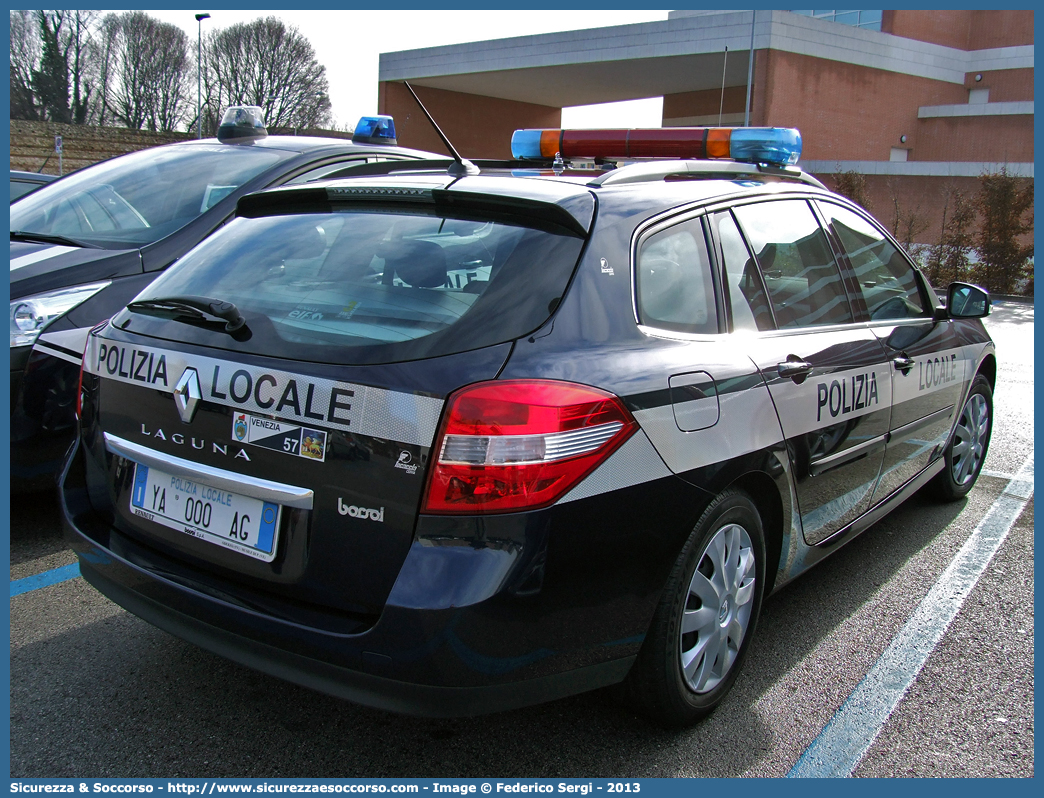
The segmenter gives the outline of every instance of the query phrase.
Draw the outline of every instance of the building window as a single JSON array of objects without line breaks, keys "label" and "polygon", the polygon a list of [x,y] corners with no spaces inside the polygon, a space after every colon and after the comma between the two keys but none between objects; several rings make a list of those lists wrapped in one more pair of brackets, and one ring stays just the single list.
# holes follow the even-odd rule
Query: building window
[{"label": "building window", "polygon": [[866,29],[880,31],[882,20],[882,10],[860,10],[856,11],[842,10],[796,10],[791,13],[808,16]]}]

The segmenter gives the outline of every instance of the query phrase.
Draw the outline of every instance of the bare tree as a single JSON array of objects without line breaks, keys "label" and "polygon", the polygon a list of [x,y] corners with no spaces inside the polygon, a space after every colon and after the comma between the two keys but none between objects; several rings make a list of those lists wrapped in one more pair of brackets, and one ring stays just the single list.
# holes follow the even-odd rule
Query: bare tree
[{"label": "bare tree", "polygon": [[939,241],[930,247],[926,266],[927,276],[934,285],[945,285],[951,282],[968,279],[974,242],[973,229],[976,218],[975,202],[953,182],[946,185],[943,191],[944,198]]},{"label": "bare tree", "polygon": [[41,45],[37,23],[33,12],[26,10],[10,10],[10,119],[40,120],[41,116],[33,87],[33,74],[38,70],[41,54]]},{"label": "bare tree", "polygon": [[912,208],[907,207],[901,199],[899,187],[894,181],[888,180],[887,185],[893,208],[893,216],[891,228],[892,234],[903,246],[906,251],[912,255],[916,255],[915,249],[916,239],[930,227],[929,219],[918,203]]},{"label": "bare tree", "polygon": [[90,96],[96,87],[97,62],[93,57],[93,26],[100,12],[85,10],[66,11],[69,16],[66,34],[66,60],[71,82],[71,109],[72,121],[77,124],[85,124],[94,114]]},{"label": "bare tree", "polygon": [[115,114],[112,107],[117,71],[115,67],[116,53],[119,46],[121,24],[119,15],[110,12],[99,21],[92,49],[92,60],[97,66],[97,77],[98,87],[95,120],[98,124],[103,126],[113,123]]},{"label": "bare tree", "polygon": [[286,25],[274,16],[247,23],[240,23],[212,33],[206,41],[205,69],[210,73],[207,78],[208,112],[213,115],[223,107],[240,104],[260,106],[265,111],[266,124],[271,128],[289,128],[318,127],[331,121],[326,70],[316,59],[313,47],[296,27]]},{"label": "bare tree", "polygon": [[32,72],[32,87],[46,119],[61,123],[72,123],[72,114],[69,102],[69,84],[68,51],[65,41],[68,37],[68,11],[53,11],[37,10],[35,16],[41,39],[41,55],[38,68]]},{"label": "bare tree", "polygon": [[831,175],[836,192],[858,204],[868,211],[873,209],[869,196],[864,175],[853,170],[842,172],[838,163],[837,167],[838,171]]},{"label": "bare tree", "polygon": [[184,120],[189,103],[188,98],[190,60],[188,53],[188,38],[182,30],[173,25],[159,23],[154,32],[154,58],[151,76],[153,89],[148,126],[150,130],[173,131]]},{"label": "bare tree", "polygon": [[1033,257],[1034,249],[1031,234],[1033,230],[1033,204],[1034,194],[1033,181],[1011,175],[1003,166],[1000,172],[980,175],[980,189],[975,201],[983,218],[976,244],[979,261],[973,271],[973,278],[990,290],[1000,293],[1013,293],[1021,287],[1020,283],[1027,278],[1033,280],[1029,259]]},{"label": "bare tree", "polygon": [[189,75],[188,36],[176,26],[161,22],[140,11],[129,11],[113,19],[106,18],[102,40],[115,65],[106,77],[106,105],[115,119],[129,128],[172,131],[183,121],[188,103],[186,97]]}]

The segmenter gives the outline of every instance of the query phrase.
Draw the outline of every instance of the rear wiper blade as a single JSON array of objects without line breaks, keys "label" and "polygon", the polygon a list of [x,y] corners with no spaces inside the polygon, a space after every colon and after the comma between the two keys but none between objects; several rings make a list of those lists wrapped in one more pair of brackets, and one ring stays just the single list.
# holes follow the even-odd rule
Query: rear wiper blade
[{"label": "rear wiper blade", "polygon": [[64,236],[38,233],[27,231],[11,231],[10,236],[12,240],[30,241],[37,241],[43,243],[71,246],[82,248],[100,248],[98,245]]},{"label": "rear wiper blade", "polygon": [[127,308],[133,312],[167,315],[176,320],[180,317],[187,316],[194,320],[205,320],[207,315],[225,320],[224,331],[231,334],[246,330],[246,321],[236,306],[231,302],[200,296],[177,296],[168,298],[137,300],[128,304]]}]

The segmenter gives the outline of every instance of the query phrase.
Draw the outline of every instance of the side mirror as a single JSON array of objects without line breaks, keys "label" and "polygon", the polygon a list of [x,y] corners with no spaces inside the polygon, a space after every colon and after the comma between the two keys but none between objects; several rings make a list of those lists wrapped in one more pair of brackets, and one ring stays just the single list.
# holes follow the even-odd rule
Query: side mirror
[{"label": "side mirror", "polygon": [[946,308],[936,308],[936,318],[943,319],[961,319],[982,318],[990,314],[991,308],[991,302],[988,292],[978,286],[961,282],[954,282],[948,286]]}]

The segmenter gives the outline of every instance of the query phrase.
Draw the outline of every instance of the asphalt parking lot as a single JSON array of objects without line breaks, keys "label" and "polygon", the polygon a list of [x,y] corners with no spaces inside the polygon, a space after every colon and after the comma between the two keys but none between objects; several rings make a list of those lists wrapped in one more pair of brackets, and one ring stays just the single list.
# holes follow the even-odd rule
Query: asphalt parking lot
[{"label": "asphalt parking lot", "polygon": [[[733,692],[713,716],[689,731],[669,732],[649,724],[618,705],[607,690],[517,711],[472,719],[436,720],[408,718],[358,707],[235,665],[158,630],[112,604],[79,577],[11,597],[11,777],[563,777],[786,776],[890,645],[1020,469],[1033,459],[1033,305],[1002,302],[987,320],[1000,360],[993,438],[983,477],[965,501],[942,506],[917,496],[830,559],[767,601],[748,662]],[[855,776],[1032,776],[1034,772],[1033,502],[1031,497],[884,727],[851,773]],[[54,501],[46,494],[12,498],[10,580],[38,575],[75,562],[63,543]]]}]

